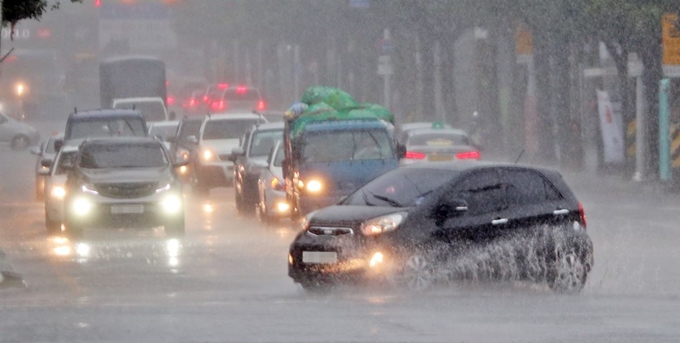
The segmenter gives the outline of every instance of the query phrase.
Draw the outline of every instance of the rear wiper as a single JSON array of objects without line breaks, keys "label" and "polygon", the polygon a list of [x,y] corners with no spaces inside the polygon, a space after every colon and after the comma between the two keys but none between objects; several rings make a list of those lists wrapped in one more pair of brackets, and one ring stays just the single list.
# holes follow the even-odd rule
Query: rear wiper
[{"label": "rear wiper", "polygon": [[368,192],[375,198],[386,202],[392,206],[395,207],[404,207],[404,206],[395,200],[385,196],[375,194],[369,191],[366,192]]}]

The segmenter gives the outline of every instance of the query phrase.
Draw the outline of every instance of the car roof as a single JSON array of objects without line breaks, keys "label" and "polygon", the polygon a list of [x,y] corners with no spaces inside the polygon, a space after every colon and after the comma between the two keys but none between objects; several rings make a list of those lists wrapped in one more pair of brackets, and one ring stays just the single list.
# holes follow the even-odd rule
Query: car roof
[{"label": "car roof", "polygon": [[267,122],[269,123],[258,124],[260,125],[255,125],[252,130],[255,131],[277,130],[281,130],[285,127],[283,122]]},{"label": "car roof", "polygon": [[498,168],[517,168],[528,169],[537,171],[548,174],[559,174],[558,172],[552,169],[527,165],[521,164],[481,161],[476,161],[456,160],[458,161],[446,162],[425,162],[408,165],[399,168],[418,169],[431,169],[448,170],[461,172],[466,171],[471,171],[479,169],[484,169],[497,167]]},{"label": "car roof", "polygon": [[416,128],[412,129],[409,129],[407,133],[408,136],[412,136],[421,134],[438,133],[449,133],[454,134],[463,135],[467,136],[467,133],[464,131],[459,129],[447,128],[440,128],[436,129],[430,128]]},{"label": "car roof", "polygon": [[145,102],[160,102],[164,103],[163,99],[160,97],[134,97],[130,98],[118,98],[113,100],[113,102],[124,103]]},{"label": "car roof", "polygon": [[[400,129],[403,131],[415,129],[426,128],[431,128],[434,123],[432,122],[411,122],[409,123],[405,123],[401,125]],[[451,128],[450,124],[445,123],[441,123],[443,124],[445,128]]]},{"label": "car roof", "polygon": [[118,137],[114,138],[99,138],[85,139],[81,145],[110,145],[121,144],[119,145],[134,143],[154,143],[163,144],[155,138],[151,137]]},{"label": "car roof", "polygon": [[[332,130],[339,129],[343,130],[348,129],[367,130],[372,129],[382,129],[387,127],[384,122],[376,118],[377,119],[361,120],[353,120],[331,121],[326,121],[312,122],[308,123],[305,127],[305,131],[316,132],[320,132]],[[333,124],[330,127],[329,124]]]},{"label": "car roof", "polygon": [[179,125],[179,121],[161,121],[159,122],[150,122],[149,124],[149,128],[155,127],[166,126],[170,127]]},{"label": "car roof", "polygon": [[231,120],[252,119],[258,119],[263,118],[266,122],[265,118],[255,114],[246,112],[244,113],[227,113],[213,114],[206,116],[206,121],[215,120]]},{"label": "car roof", "polygon": [[70,114],[69,118],[90,119],[96,119],[104,117],[138,117],[144,119],[140,112],[136,110],[122,109],[94,109],[96,110],[77,111]]},{"label": "car roof", "polygon": [[63,146],[60,151],[63,152],[73,152],[78,151],[79,147],[80,146],[74,145],[65,145],[67,146]]}]

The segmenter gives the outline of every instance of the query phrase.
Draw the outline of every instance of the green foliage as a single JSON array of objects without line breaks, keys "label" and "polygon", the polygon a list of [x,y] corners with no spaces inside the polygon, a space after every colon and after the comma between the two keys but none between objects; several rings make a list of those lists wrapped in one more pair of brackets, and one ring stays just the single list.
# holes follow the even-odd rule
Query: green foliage
[{"label": "green foliage", "polygon": [[[48,2],[47,0],[6,0],[2,2],[2,25],[10,24],[14,24],[21,20],[28,19],[34,19],[39,20],[44,15],[46,11],[58,9],[61,1]],[[83,0],[68,0],[74,3],[82,3]]]}]

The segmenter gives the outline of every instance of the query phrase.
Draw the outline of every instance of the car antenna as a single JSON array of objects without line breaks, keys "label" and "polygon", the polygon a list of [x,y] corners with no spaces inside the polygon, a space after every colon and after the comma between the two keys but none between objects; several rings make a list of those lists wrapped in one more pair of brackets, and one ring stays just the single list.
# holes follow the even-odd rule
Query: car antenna
[{"label": "car antenna", "polygon": [[525,149],[523,149],[520,153],[516,159],[514,163],[517,164],[523,155],[525,151]]}]

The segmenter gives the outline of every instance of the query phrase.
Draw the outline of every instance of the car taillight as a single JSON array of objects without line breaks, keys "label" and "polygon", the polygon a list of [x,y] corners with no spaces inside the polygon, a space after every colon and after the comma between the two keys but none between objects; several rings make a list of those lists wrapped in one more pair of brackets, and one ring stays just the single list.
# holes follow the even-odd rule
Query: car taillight
[{"label": "car taillight", "polygon": [[203,101],[204,103],[208,103],[209,102],[209,98],[207,95],[203,97]]},{"label": "car taillight", "polygon": [[274,178],[273,180],[272,178],[271,185],[272,189],[279,191],[281,191],[285,190],[285,184],[278,179],[279,178]]},{"label": "car taillight", "polygon": [[265,102],[261,100],[257,103],[257,109],[258,111],[262,111],[265,110],[266,106]]},{"label": "car taillight", "polygon": [[459,159],[468,159],[479,160],[480,158],[480,153],[477,151],[471,151],[467,152],[464,152],[456,154],[456,158]]},{"label": "car taillight", "polygon": [[229,86],[229,84],[225,83],[220,83],[219,85],[218,83],[218,88],[221,89],[227,89]]},{"label": "car taillight", "polygon": [[416,159],[421,160],[419,159],[424,159],[428,156],[424,153],[421,153],[417,152],[407,151],[405,155],[405,158],[408,159]]},{"label": "car taillight", "polygon": [[219,109],[219,102],[211,102],[210,108],[214,111],[218,111]]},{"label": "car taillight", "polygon": [[587,227],[586,217],[583,205],[579,202],[578,204],[579,216],[581,223],[584,229]]},{"label": "car taillight", "polygon": [[196,105],[196,101],[193,97],[191,100],[190,98],[189,105],[191,107],[192,107]]},{"label": "car taillight", "polygon": [[247,93],[248,89],[246,86],[238,86],[236,89],[236,93],[241,94]]},{"label": "car taillight", "polygon": [[219,104],[218,106],[219,110],[224,110],[225,108],[225,103],[222,99],[220,102],[219,100]]},{"label": "car taillight", "polygon": [[175,98],[172,96],[168,96],[166,101],[168,105],[169,106],[173,105],[175,102]]}]

